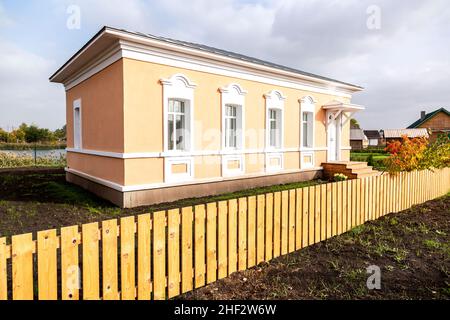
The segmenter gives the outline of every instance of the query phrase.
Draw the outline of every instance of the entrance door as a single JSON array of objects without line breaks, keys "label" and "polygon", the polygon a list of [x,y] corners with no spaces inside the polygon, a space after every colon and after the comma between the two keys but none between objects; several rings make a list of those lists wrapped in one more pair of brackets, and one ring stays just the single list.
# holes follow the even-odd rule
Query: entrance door
[{"label": "entrance door", "polygon": [[333,118],[334,116],[332,112],[328,112],[327,117],[328,122],[327,131],[327,143],[328,149],[327,154],[328,161],[336,161],[340,160],[339,144],[340,134],[340,115],[334,119]]}]

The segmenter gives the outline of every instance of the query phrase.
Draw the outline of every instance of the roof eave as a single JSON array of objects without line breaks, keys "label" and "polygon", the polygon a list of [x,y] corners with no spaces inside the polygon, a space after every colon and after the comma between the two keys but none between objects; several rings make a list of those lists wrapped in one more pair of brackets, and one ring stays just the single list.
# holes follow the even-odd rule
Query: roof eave
[{"label": "roof eave", "polygon": [[324,84],[328,87],[346,90],[352,93],[362,91],[363,87],[351,84],[339,82],[332,79],[324,79],[317,77],[305,75],[255,63],[204,51],[198,49],[185,47],[176,44],[164,42],[164,41],[147,37],[124,30],[121,30],[105,26],[96,34],[78,51],[66,62],[49,78],[50,82],[63,83],[72,76],[71,74],[62,76],[65,70],[85,53],[93,44],[106,35],[114,36],[119,40],[127,40],[184,53],[214,60],[219,60],[223,62],[252,68],[258,70],[269,72],[316,83]]}]

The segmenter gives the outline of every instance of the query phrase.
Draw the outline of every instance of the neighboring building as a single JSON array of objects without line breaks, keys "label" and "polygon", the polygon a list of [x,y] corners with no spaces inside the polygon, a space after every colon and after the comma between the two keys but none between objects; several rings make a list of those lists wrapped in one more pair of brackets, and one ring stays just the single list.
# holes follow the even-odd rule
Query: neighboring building
[{"label": "neighboring building", "polygon": [[396,140],[401,140],[403,136],[407,136],[408,138],[412,138],[423,137],[428,138],[429,136],[427,130],[427,129],[422,128],[420,129],[388,129],[382,130],[383,135],[385,139],[386,143],[389,143]]},{"label": "neighboring building", "polygon": [[369,147],[375,147],[384,146],[385,144],[385,140],[384,142],[383,136],[380,131],[376,130],[364,130],[364,133],[365,135],[368,139],[368,143]]},{"label": "neighboring building", "polygon": [[445,134],[450,135],[450,112],[444,108],[441,108],[429,113],[421,110],[420,118],[409,126],[408,127],[409,129],[416,128],[425,128],[429,130],[430,136],[430,141],[432,142],[436,140],[437,136],[441,134]]},{"label": "neighboring building", "polygon": [[350,145],[353,151],[354,150],[360,150],[365,148],[369,145],[369,141],[367,137],[365,135],[363,130],[362,129],[358,129],[354,128],[356,129],[350,129]]},{"label": "neighboring building", "polygon": [[350,118],[353,113],[365,109],[351,103],[352,94],[363,89],[361,87],[234,53],[191,43],[105,27],[51,77],[50,81],[64,84],[66,92],[67,136],[67,180],[83,187],[123,207],[128,207],[233,191],[246,188],[310,179],[321,175],[323,162],[338,160],[349,160],[350,146]]}]

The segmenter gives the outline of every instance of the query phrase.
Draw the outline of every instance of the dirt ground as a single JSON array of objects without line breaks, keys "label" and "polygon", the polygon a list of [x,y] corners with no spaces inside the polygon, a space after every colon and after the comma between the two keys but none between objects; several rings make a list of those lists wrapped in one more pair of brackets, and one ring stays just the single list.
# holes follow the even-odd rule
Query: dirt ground
[{"label": "dirt ground", "polygon": [[[374,299],[450,299],[450,194],[443,198],[431,201],[402,212],[388,215],[376,221],[371,221],[344,234],[276,259],[245,271],[234,273],[229,277],[179,297],[179,299],[242,299]],[[372,265],[378,266],[381,271],[381,290],[369,290],[366,285],[368,275],[365,268]]]}]

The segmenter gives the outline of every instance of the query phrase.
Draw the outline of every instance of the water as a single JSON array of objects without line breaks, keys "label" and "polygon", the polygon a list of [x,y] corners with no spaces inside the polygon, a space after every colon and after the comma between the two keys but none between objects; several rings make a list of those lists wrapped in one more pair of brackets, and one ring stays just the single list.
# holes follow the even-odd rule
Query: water
[{"label": "water", "polygon": [[[66,155],[66,150],[64,149],[51,149],[49,150],[36,150],[36,156],[39,158],[43,157],[59,159],[61,156],[65,157]],[[23,156],[27,155],[33,157],[34,157],[34,151],[35,150],[32,149],[28,150],[0,150],[0,152],[11,153],[15,154],[19,156]]]}]

